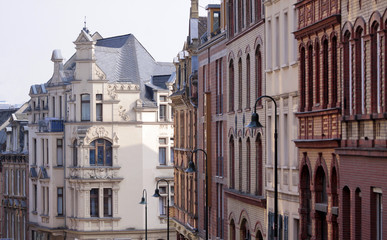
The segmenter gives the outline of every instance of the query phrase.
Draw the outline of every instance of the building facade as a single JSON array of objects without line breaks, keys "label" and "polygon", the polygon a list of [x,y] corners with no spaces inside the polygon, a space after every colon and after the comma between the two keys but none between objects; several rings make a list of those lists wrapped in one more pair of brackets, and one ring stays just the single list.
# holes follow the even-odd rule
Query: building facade
[{"label": "building facade", "polygon": [[385,196],[386,190],[386,180],[387,140],[387,87],[386,77],[387,61],[387,42],[386,38],[387,22],[387,1],[341,1],[341,32],[338,37],[341,41],[341,53],[342,51],[340,77],[342,88],[342,99],[341,103],[342,115],[341,121],[342,135],[341,147],[335,151],[340,157],[340,186],[338,202],[340,207],[339,218],[339,239],[385,239],[387,226],[387,212],[382,210],[387,203]]},{"label": "building facade", "polygon": [[297,15],[296,10],[293,6],[297,0],[287,1],[276,1],[266,0],[265,5],[266,69],[266,95],[273,97],[276,100],[278,116],[275,116],[274,105],[270,100],[266,101],[267,106],[266,111],[266,117],[267,121],[266,130],[267,154],[266,173],[267,214],[267,228],[268,234],[267,238],[271,240],[274,234],[273,230],[274,220],[274,173],[275,169],[274,160],[274,140],[275,118],[277,118],[278,144],[278,226],[278,235],[279,239],[298,239],[299,213],[298,215],[299,201],[298,190],[299,178],[297,149],[293,141],[298,135],[297,129],[298,129],[297,119],[295,114],[298,110],[298,72],[297,49],[297,41],[294,37],[293,33],[297,28]]},{"label": "building facade", "polygon": [[299,211],[300,222],[299,239],[338,239],[338,215],[339,159],[334,149],[340,147],[341,135],[340,119],[341,115],[342,88],[339,82],[339,62],[340,58],[339,43],[341,26],[340,21],[340,0],[330,0],[324,1],[314,0],[312,1],[298,1],[295,6],[298,13],[297,30],[294,34],[298,41],[299,90],[298,119],[298,137],[295,142],[298,149],[300,206]]},{"label": "building facade", "polygon": [[[174,166],[175,188],[175,215],[173,219],[176,229],[177,239],[199,239],[198,232],[198,218],[197,173],[187,173],[188,164],[191,159],[191,153],[197,146],[197,114],[198,96],[197,92],[198,76],[198,62],[197,53],[199,42],[199,35],[203,33],[206,25],[206,18],[199,17],[198,0],[191,0],[189,34],[183,48],[174,59],[174,63],[176,67],[176,80],[173,86],[173,93],[170,98],[172,102],[172,106],[174,113],[174,137],[175,141],[174,150],[175,162]],[[191,160],[196,164],[196,158]]]},{"label": "building facade", "polygon": [[1,238],[22,240],[29,239],[28,228],[28,216],[29,212],[28,205],[28,129],[27,125],[28,121],[27,114],[23,112],[29,104],[25,104],[14,113],[11,116],[7,121],[8,125],[4,128],[6,135],[6,149],[0,153],[1,186],[1,214],[2,218],[1,225]]},{"label": "building facade", "polygon": [[[148,193],[148,237],[166,239],[167,207],[167,197],[171,195],[171,202],[173,206],[173,155],[171,151],[173,144],[173,127],[171,111],[168,98],[171,92],[167,85],[174,82],[174,64],[156,62],[132,34],[108,38],[104,38],[98,33],[91,35],[85,27],[75,41],[76,52],[65,64],[59,50],[54,50],[51,59],[54,64],[53,76],[47,83],[32,86],[30,92],[29,136],[31,157],[29,162],[30,172],[30,202],[31,209],[29,218],[31,239],[106,239],[119,238],[142,239],[145,235],[145,216],[144,207],[138,204],[144,188]],[[158,185],[162,197],[158,199],[151,197],[159,179],[166,179],[170,184],[162,183]],[[173,227],[169,233],[175,237]]]},{"label": "building facade", "polygon": [[[227,215],[227,239],[244,239],[248,238],[263,239],[267,237],[265,228],[266,224],[266,199],[265,184],[266,135],[260,130],[253,131],[245,127],[250,121],[255,101],[260,96],[265,95],[265,75],[264,71],[265,45],[263,5],[260,0],[249,1],[235,0],[229,0],[225,2],[227,9],[227,23],[228,39],[226,44],[227,52],[227,103],[224,108],[227,113],[227,148],[228,157],[227,164],[228,187],[225,192]],[[257,109],[262,124],[266,125],[265,104],[259,103]]]},{"label": "building facade", "polygon": [[[199,65],[198,98],[198,122],[197,126],[198,132],[197,147],[207,152],[207,159],[201,152],[197,152],[198,182],[199,230],[201,238],[205,240],[205,214],[206,198],[208,201],[208,217],[207,215],[208,235],[209,239],[227,239],[227,232],[226,225],[227,215],[225,199],[225,191],[227,187],[226,143],[227,135],[226,101],[227,51],[226,47],[227,33],[225,26],[226,16],[226,5],[224,1],[219,4],[210,4],[206,6],[207,14],[207,29],[200,38],[200,44],[198,52]],[[206,196],[206,171],[208,175],[207,183],[208,187],[208,196]]]}]

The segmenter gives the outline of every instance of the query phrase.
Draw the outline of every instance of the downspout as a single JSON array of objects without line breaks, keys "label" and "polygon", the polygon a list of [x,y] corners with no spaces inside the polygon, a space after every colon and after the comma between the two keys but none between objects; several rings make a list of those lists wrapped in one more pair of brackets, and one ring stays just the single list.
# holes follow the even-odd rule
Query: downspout
[{"label": "downspout", "polygon": [[[66,240],[67,238],[67,234],[66,230],[67,226],[67,215],[66,200],[67,196],[66,177],[66,171],[67,167],[66,162],[66,149],[64,152],[63,159],[64,157],[64,189],[63,194],[64,192],[63,201],[64,220],[64,230],[65,228],[64,235],[64,239]],[[63,124],[67,121],[67,95],[65,92],[65,116]],[[64,125],[63,144],[65,149],[66,148],[66,130]]]}]

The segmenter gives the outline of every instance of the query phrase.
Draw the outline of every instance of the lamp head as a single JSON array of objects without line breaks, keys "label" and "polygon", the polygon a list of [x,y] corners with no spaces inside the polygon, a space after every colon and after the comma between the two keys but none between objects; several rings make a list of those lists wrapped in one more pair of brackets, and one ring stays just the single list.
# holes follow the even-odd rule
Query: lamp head
[{"label": "lamp head", "polygon": [[144,197],[142,197],[140,203],[138,204],[146,205],[147,203]]},{"label": "lamp head", "polygon": [[191,159],[188,164],[188,168],[184,171],[187,173],[192,173],[196,172],[196,168],[194,163]]},{"label": "lamp head", "polygon": [[259,117],[257,113],[255,111],[252,115],[251,120],[251,122],[245,127],[253,129],[259,128],[263,128],[262,124],[259,121]]},{"label": "lamp head", "polygon": [[156,187],[155,192],[153,196],[154,197],[161,197],[160,192],[159,194],[159,189],[157,188]]}]

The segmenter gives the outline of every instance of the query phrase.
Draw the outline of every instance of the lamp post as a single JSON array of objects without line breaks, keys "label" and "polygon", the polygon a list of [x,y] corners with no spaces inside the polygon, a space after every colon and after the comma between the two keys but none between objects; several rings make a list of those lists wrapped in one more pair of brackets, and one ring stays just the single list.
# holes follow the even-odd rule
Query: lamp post
[{"label": "lamp post", "polygon": [[262,98],[268,98],[272,100],[274,104],[275,114],[275,126],[274,139],[275,143],[274,154],[275,161],[274,165],[275,169],[274,178],[274,196],[275,200],[274,207],[274,239],[277,239],[278,233],[278,176],[277,172],[278,158],[278,147],[277,140],[278,136],[277,129],[277,106],[276,102],[272,97],[265,95],[258,97],[257,99],[254,106],[254,113],[252,114],[251,121],[246,127],[253,129],[259,128],[263,128],[262,124],[259,121],[259,117],[257,113],[256,114],[256,109],[258,101]]},{"label": "lamp post", "polygon": [[167,191],[168,195],[167,193],[167,240],[169,240],[169,182],[165,179],[159,179],[157,182],[155,192],[153,196],[154,197],[161,197],[158,186],[159,182],[162,181],[166,183],[167,185],[167,189],[168,187]]},{"label": "lamp post", "polygon": [[[205,185],[206,189],[205,196],[205,233],[206,231],[205,239],[208,240],[208,198],[208,169],[206,165],[205,178]],[[191,173],[196,172],[195,163],[194,165],[193,158],[193,154],[199,152],[197,151],[201,151],[204,153],[205,157],[205,162],[207,166],[207,152],[202,149],[198,148],[193,151],[191,151],[191,158],[188,164],[188,168],[186,170],[187,173]]]},{"label": "lamp post", "polygon": [[145,205],[145,240],[147,240],[147,193],[146,189],[143,189],[143,194],[141,200],[139,204]]}]

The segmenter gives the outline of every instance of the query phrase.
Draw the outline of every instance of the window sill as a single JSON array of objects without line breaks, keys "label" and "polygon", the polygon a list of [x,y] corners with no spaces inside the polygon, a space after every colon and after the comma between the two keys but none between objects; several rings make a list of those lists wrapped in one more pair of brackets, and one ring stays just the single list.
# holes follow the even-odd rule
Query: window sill
[{"label": "window sill", "polygon": [[63,166],[54,166],[53,169],[63,169],[65,167]]},{"label": "window sill", "polygon": [[65,216],[63,215],[59,215],[55,216],[57,219],[65,219]]},{"label": "window sill", "polygon": [[37,215],[39,213],[36,211],[32,211],[33,216],[34,215]]},{"label": "window sill", "polygon": [[165,165],[160,165],[155,167],[157,168],[155,169],[173,169],[174,167],[173,166]]}]

